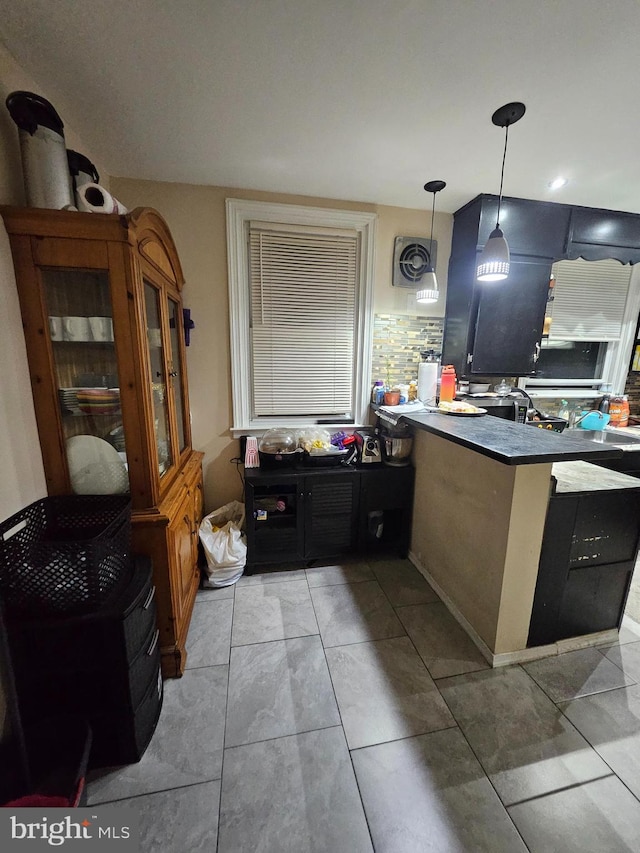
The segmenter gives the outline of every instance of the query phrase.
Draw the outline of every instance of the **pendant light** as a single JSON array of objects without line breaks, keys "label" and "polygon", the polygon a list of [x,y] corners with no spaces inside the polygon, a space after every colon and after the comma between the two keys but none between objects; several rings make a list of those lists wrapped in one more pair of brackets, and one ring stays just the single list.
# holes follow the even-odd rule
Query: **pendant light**
[{"label": "pendant light", "polygon": [[496,227],[491,233],[478,261],[476,275],[478,280],[487,282],[505,280],[509,274],[510,262],[509,247],[500,226],[500,214],[502,198],[504,171],[508,140],[508,127],[521,119],[525,112],[526,108],[522,102],[513,102],[505,105],[496,110],[492,116],[492,121],[494,125],[505,128],[505,140],[502,164],[497,214]]},{"label": "pendant light", "polygon": [[429,182],[424,185],[425,190],[433,194],[430,241],[429,252],[429,265],[422,278],[422,288],[416,292],[416,302],[423,304],[434,303],[438,301],[439,292],[435,273],[432,262],[433,252],[433,227],[435,211],[435,203],[436,193],[445,188],[446,182],[439,180],[435,180]]}]

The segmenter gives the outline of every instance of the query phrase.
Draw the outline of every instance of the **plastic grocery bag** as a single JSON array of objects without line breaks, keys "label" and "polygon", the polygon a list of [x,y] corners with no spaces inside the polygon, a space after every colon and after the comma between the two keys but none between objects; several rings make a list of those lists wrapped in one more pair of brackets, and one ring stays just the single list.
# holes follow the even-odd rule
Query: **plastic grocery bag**
[{"label": "plastic grocery bag", "polygon": [[232,501],[209,514],[202,520],[199,530],[199,537],[205,552],[207,563],[206,577],[203,586],[208,587],[224,587],[235,583],[242,575],[246,562],[247,544],[241,529],[244,525],[245,515],[244,505],[238,501]]}]

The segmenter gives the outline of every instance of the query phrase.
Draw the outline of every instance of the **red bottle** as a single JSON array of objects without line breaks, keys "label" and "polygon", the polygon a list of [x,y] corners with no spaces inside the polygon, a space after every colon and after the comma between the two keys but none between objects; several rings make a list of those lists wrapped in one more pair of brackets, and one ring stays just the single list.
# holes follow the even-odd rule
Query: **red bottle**
[{"label": "red bottle", "polygon": [[453,365],[445,365],[442,369],[439,402],[446,402],[451,401],[454,399],[456,391],[456,377],[455,370]]}]

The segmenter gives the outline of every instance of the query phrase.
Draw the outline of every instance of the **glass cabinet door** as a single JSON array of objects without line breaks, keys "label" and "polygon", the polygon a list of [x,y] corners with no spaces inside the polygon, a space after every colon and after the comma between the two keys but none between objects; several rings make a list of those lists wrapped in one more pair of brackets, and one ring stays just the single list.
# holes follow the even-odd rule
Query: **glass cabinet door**
[{"label": "glass cabinet door", "polygon": [[174,463],[170,437],[170,428],[166,363],[162,333],[162,327],[159,290],[149,282],[145,280],[145,306],[147,322],[147,333],[149,352],[150,375],[149,379],[152,393],[154,428],[157,453],[158,471],[161,477]]},{"label": "glass cabinet door", "polygon": [[68,467],[72,490],[78,494],[116,494],[130,491],[120,400],[120,386],[113,330],[113,316],[108,273],[100,270],[58,269],[41,269],[45,305],[48,316],[53,363]]},{"label": "glass cabinet door", "polygon": [[185,411],[182,381],[183,374],[182,365],[182,350],[180,344],[180,337],[182,333],[182,313],[179,303],[169,296],[169,321],[171,344],[171,374],[178,432],[179,452],[182,453],[186,446],[186,439],[187,431],[185,425],[185,417],[189,414]]}]

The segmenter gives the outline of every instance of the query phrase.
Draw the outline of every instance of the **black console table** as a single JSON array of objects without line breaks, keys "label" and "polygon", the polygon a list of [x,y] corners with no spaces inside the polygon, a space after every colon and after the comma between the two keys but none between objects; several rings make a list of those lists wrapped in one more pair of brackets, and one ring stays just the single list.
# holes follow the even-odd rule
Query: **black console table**
[{"label": "black console table", "polygon": [[408,465],[395,467],[375,463],[369,467],[250,469],[246,470],[245,501],[248,552],[246,573],[251,574],[257,566],[279,563],[311,564],[313,560],[350,554],[406,556],[409,548],[414,476],[414,469]]}]

